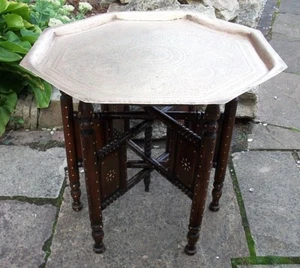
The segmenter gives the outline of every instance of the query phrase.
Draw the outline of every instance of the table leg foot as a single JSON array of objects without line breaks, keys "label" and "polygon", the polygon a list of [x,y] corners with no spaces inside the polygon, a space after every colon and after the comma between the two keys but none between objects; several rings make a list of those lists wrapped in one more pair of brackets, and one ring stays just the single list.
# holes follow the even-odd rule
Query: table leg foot
[{"label": "table leg foot", "polygon": [[101,245],[95,244],[94,243],[93,249],[94,253],[99,254],[103,253],[106,249],[104,245],[105,244],[99,244]]},{"label": "table leg foot", "polygon": [[199,238],[199,234],[200,228],[196,227],[189,227],[189,231],[187,235],[188,244],[186,246],[184,250],[184,252],[188,255],[192,255],[196,254],[197,249],[196,248],[196,244]]},{"label": "table leg foot", "polygon": [[80,211],[83,207],[82,203],[80,201],[78,202],[75,203],[75,201],[72,205],[72,209],[77,212],[78,211]]},{"label": "table leg foot", "polygon": [[194,246],[186,245],[185,249],[184,250],[185,254],[189,255],[190,256],[195,255],[197,251],[196,247]]},{"label": "table leg foot", "polygon": [[105,251],[105,247],[103,242],[104,234],[102,227],[103,226],[92,226],[92,236],[95,242],[94,247],[93,245],[93,250],[94,252],[99,254],[104,252]]},{"label": "table leg foot", "polygon": [[220,207],[218,203],[212,202],[211,202],[209,206],[210,211],[215,212],[219,211]]}]

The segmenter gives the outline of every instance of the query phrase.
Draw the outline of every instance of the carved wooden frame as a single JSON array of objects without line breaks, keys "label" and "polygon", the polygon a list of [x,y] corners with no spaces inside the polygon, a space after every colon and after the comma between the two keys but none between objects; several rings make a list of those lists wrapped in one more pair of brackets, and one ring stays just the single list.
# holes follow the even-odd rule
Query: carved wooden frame
[{"label": "carved wooden frame", "polygon": [[[102,210],[144,178],[145,191],[149,191],[151,172],[155,169],[169,181],[183,191],[192,201],[189,228],[187,236],[188,243],[185,249],[185,254],[192,255],[196,253],[196,247],[204,211],[211,168],[216,167],[212,194],[213,199],[209,207],[211,211],[218,211],[229,153],[237,105],[237,98],[225,105],[224,113],[220,113],[219,105],[208,105],[204,113],[195,111],[194,106],[189,106],[187,111],[179,111],[170,107],[159,109],[153,106],[144,106],[142,111],[129,111],[128,105],[117,106],[112,110],[106,105],[102,105],[102,112],[94,112],[92,104],[80,102],[78,112],[74,112],[72,98],[66,94],[62,92],[61,103],[70,184],[73,201],[72,207],[76,212],[82,208],[78,166],[83,165],[85,174],[92,233],[95,242],[94,251],[101,254],[105,249],[103,238]],[[152,125],[154,120],[161,120],[167,127],[166,151],[156,159],[151,157],[152,139]],[[140,147],[131,139],[143,130],[145,134],[144,149]],[[127,161],[127,146],[140,157],[143,161]],[[127,168],[142,168],[142,170],[130,179],[127,178]],[[129,123],[130,119],[138,119],[143,120],[131,128]],[[123,124],[114,129],[116,119]]]}]

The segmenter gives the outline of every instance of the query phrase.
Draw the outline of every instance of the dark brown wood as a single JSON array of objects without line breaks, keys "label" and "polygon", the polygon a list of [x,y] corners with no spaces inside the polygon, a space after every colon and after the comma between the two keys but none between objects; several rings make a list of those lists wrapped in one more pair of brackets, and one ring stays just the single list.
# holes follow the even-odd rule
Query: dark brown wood
[{"label": "dark brown wood", "polygon": [[[126,120],[133,119],[142,119],[147,120],[145,119],[152,120],[153,116],[143,111],[129,111],[125,110],[124,112],[120,112],[106,111],[100,113],[96,113],[96,117],[98,118],[109,119],[122,119],[126,121]],[[165,111],[163,110],[164,113],[177,120],[182,120],[197,121],[202,115],[202,113],[197,111],[173,111],[169,110]],[[124,105],[124,110],[127,106],[128,105]],[[170,109],[169,106],[168,109]]]},{"label": "dark brown wood", "polygon": [[120,183],[121,173],[125,171],[125,170],[120,168],[120,147],[119,146],[118,150],[111,151],[111,152],[107,154],[102,157],[99,157],[100,177],[101,202],[109,198],[116,192],[120,189]]},{"label": "dark brown wood", "polygon": [[[127,176],[127,149],[126,142],[124,142],[120,147],[120,153],[119,151],[120,157],[119,157],[120,175],[120,188],[125,191],[129,190],[128,189]],[[126,129],[126,123],[123,124],[125,124],[124,128]]]},{"label": "dark brown wood", "polygon": [[85,172],[86,186],[88,199],[90,220],[92,231],[92,235],[95,242],[93,249],[95,253],[101,253],[105,251],[105,247],[103,243],[103,238],[104,236],[102,219],[101,198],[100,190],[99,171],[99,163],[97,157],[96,143],[94,127],[93,114],[93,108],[92,104],[80,102],[79,105],[79,111],[81,114],[81,139],[83,154],[83,163]]},{"label": "dark brown wood", "polygon": [[146,121],[142,121],[142,122],[133,127],[128,131],[118,136],[118,137],[98,151],[98,155],[99,157],[103,157],[114,151],[115,151],[125,142],[138,134],[144,130],[148,126],[148,122]]},{"label": "dark brown wood", "polygon": [[152,106],[145,106],[144,109],[162,122],[166,124],[168,126],[172,128],[172,130],[176,131],[181,135],[185,137],[186,139],[195,144],[200,144],[201,139],[202,138],[189,129],[180,124],[174,119],[157,108]]},{"label": "dark brown wood", "polygon": [[236,111],[237,109],[238,99],[236,98],[225,105],[224,117],[223,117],[221,129],[220,134],[220,139],[219,143],[217,164],[215,173],[214,182],[212,193],[213,199],[209,206],[210,210],[215,212],[219,210],[219,201],[222,195],[222,190],[224,182],[228,160],[229,155],[233,129],[235,121]]},{"label": "dark brown wood", "polygon": [[82,166],[82,149],[80,135],[80,122],[79,113],[77,112],[73,112],[74,123],[75,137],[76,153],[77,153],[78,165],[81,166]]},{"label": "dark brown wood", "polygon": [[[113,140],[114,133],[113,124],[113,119],[108,117],[103,123],[105,123],[104,129],[105,131],[105,144],[107,144]],[[103,113],[105,112],[109,112],[110,110],[110,105],[101,105],[101,109]]]},{"label": "dark brown wood", "polygon": [[73,116],[73,104],[72,97],[68,95],[61,91],[61,98],[60,96],[62,119],[64,132],[65,144],[66,148],[67,164],[69,177],[69,181],[71,190],[71,194],[73,201],[72,206],[73,210],[78,211],[82,209],[82,204],[80,200],[81,195],[80,184],[80,179],[78,165],[78,161],[79,161],[78,157],[80,149],[77,147],[78,143],[76,138],[74,117]]},{"label": "dark brown wood", "polygon": [[127,161],[127,168],[148,168],[148,169],[152,167],[151,164],[144,162],[146,161],[140,160],[131,160]]},{"label": "dark brown wood", "polygon": [[[80,102],[78,114],[73,112],[71,97],[64,94],[62,98],[62,105],[63,115],[67,154],[69,153],[68,168],[72,171],[77,167],[78,180],[75,175],[70,177],[70,184],[74,185],[71,192],[73,199],[80,197],[78,166],[73,165],[82,159],[85,172],[92,235],[95,241],[94,248],[95,253],[102,253],[105,249],[103,238],[102,210],[121,196],[144,178],[145,191],[149,191],[150,177],[151,172],[155,169],[174,185],[183,191],[186,195],[192,199],[192,203],[189,226],[187,237],[188,243],[185,249],[185,254],[192,255],[196,253],[196,244],[199,238],[199,234],[204,212],[210,173],[213,163],[216,162],[216,170],[213,193],[213,200],[209,208],[215,211],[218,209],[225,174],[233,128],[237,101],[233,100],[225,106],[225,111],[221,121],[219,120],[220,110],[218,105],[208,105],[204,113],[199,113],[192,107],[187,107],[189,111],[175,111],[169,106],[162,109],[150,106],[143,107],[145,111],[131,112],[127,106],[112,106],[102,105],[101,113],[94,113],[92,104]],[[166,150],[162,155],[155,159],[151,156],[152,142],[152,124],[154,120],[159,120],[167,125],[167,141]],[[144,149],[131,140],[135,135],[145,130]],[[127,144],[142,160],[127,161]],[[140,172],[131,178],[127,179],[127,168],[143,168]],[[144,121],[130,128],[129,119],[144,119]],[[217,133],[219,121],[221,126]],[[117,124],[118,130],[114,128]]]},{"label": "dark brown wood", "polygon": [[96,141],[96,149],[99,150],[104,146],[106,145],[106,129],[107,125],[105,120],[98,118],[95,117],[93,120],[94,124],[95,135]]},{"label": "dark brown wood", "polygon": [[195,182],[195,176],[194,176],[197,165],[199,161],[198,157],[200,149],[197,145],[197,147],[193,144],[186,140],[184,136],[178,135],[178,139],[176,139],[177,142],[173,144],[173,146],[171,149],[171,154],[174,150],[177,153],[173,154],[175,158],[172,162],[174,166],[172,168],[173,172],[173,176],[183,184],[190,190],[193,191]]},{"label": "dark brown wood", "polygon": [[[184,125],[188,128],[192,130],[196,128],[194,127],[193,122],[195,125],[195,122],[193,121],[188,120],[188,118],[185,118],[184,123]],[[196,111],[196,107],[191,105],[190,104],[187,108],[189,112],[194,112]]]},{"label": "dark brown wood", "polygon": [[212,166],[214,152],[216,139],[216,134],[218,126],[217,121],[220,115],[220,109],[218,105],[208,105],[205,111],[204,122],[205,120],[199,159],[199,164],[195,172],[196,178],[195,182],[194,193],[191,210],[189,229],[187,236],[188,243],[185,248],[185,253],[188,255],[194,255],[196,252],[196,244],[199,238],[199,233],[203,217],[204,212],[208,186],[209,182],[210,173]]},{"label": "dark brown wood", "polygon": [[[124,131],[128,131],[130,128],[130,123],[129,119],[124,119]],[[123,109],[123,113],[125,112],[129,112],[130,110],[130,106],[128,105],[124,105]]]},{"label": "dark brown wood", "polygon": [[[145,156],[149,158],[151,157],[152,145],[152,132],[153,130],[152,125],[153,121],[149,121],[144,133],[144,150]],[[145,191],[148,192],[149,192],[150,189],[149,189],[151,178],[151,172],[149,172],[144,178]],[[153,169],[152,167],[151,169]]]},{"label": "dark brown wood", "polygon": [[[183,183],[178,180],[175,180],[173,175],[171,173],[168,168],[165,167],[165,163],[164,158],[168,155],[162,154],[158,159],[154,159],[150,157],[146,157],[144,153],[140,147],[132,141],[128,141],[128,144],[131,149],[139,156],[145,161],[149,162],[156,171],[162,175],[171,183],[179,189],[189,197],[192,198],[193,194],[191,190],[186,187]],[[161,160],[163,161],[161,163],[160,159]]]}]

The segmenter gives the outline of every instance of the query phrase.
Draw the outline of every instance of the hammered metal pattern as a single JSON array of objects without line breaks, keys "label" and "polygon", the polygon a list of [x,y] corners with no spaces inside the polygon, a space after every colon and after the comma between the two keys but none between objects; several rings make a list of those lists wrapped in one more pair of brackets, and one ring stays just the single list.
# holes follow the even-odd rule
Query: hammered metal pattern
[{"label": "hammered metal pattern", "polygon": [[78,22],[46,30],[34,47],[20,64],[67,93],[85,102],[114,104],[223,104],[246,91],[248,87],[256,85],[281,72],[286,66],[259,31],[235,24],[217,20],[212,20],[195,13],[173,12],[144,12],[118,13],[101,15]]}]

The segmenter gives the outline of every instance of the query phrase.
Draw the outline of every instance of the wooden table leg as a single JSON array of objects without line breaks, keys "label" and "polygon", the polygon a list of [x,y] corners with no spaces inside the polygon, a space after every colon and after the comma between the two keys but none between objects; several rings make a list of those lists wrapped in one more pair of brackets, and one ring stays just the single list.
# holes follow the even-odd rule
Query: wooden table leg
[{"label": "wooden table leg", "polygon": [[99,163],[97,157],[96,142],[94,126],[93,117],[93,108],[92,104],[80,102],[79,105],[79,111],[81,114],[81,122],[80,126],[81,130],[81,136],[83,156],[83,164],[85,172],[86,186],[88,199],[90,220],[92,231],[92,235],[95,242],[93,249],[95,253],[101,253],[105,251],[105,247],[103,243],[104,234],[103,229],[102,217],[101,200],[100,184]]},{"label": "wooden table leg", "polygon": [[199,238],[199,234],[204,212],[208,186],[209,182],[210,174],[212,166],[216,140],[216,134],[218,126],[217,121],[220,115],[220,109],[218,105],[208,105],[205,111],[204,124],[204,129],[202,137],[200,153],[199,158],[199,165],[196,169],[196,177],[194,189],[194,194],[193,198],[190,218],[189,229],[187,236],[188,243],[185,248],[185,253],[188,255],[194,255],[196,252],[196,244]]},{"label": "wooden table leg", "polygon": [[73,199],[72,207],[74,211],[78,211],[82,209],[82,204],[80,201],[81,192],[80,187],[80,181],[78,165],[78,157],[76,145],[75,124],[73,114],[73,104],[72,97],[62,92],[60,97],[61,103],[61,109],[63,126],[65,142],[67,161],[68,172],[69,176],[69,180],[71,191],[71,195]]},{"label": "wooden table leg", "polygon": [[[148,124],[148,125],[145,130],[144,146],[144,150],[145,156],[150,157],[151,157],[152,147],[152,133],[153,129],[152,124],[154,122],[150,121]],[[144,178],[145,191],[148,192],[149,192],[149,189],[151,177],[151,173],[149,172]]]},{"label": "wooden table leg", "polygon": [[220,143],[216,168],[212,193],[213,199],[209,206],[210,210],[215,212],[219,210],[219,201],[221,197],[224,180],[225,178],[231,142],[233,129],[235,121],[238,99],[236,98],[225,105],[224,117],[222,125]]}]

